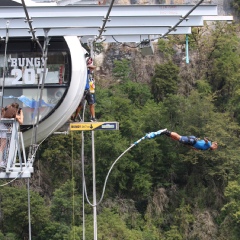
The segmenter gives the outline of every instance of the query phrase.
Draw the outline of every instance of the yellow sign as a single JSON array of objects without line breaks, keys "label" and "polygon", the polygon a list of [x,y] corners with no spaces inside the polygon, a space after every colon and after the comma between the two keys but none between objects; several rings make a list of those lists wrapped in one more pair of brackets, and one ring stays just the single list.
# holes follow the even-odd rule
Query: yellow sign
[{"label": "yellow sign", "polygon": [[80,131],[103,130],[119,130],[119,123],[117,122],[80,122],[78,123],[71,123],[70,126],[70,131]]}]

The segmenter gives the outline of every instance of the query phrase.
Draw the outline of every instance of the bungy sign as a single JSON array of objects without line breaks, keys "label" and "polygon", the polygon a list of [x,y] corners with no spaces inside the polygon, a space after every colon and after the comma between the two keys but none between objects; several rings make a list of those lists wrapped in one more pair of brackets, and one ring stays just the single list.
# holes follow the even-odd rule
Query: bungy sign
[{"label": "bungy sign", "polygon": [[70,131],[83,131],[100,130],[119,130],[119,123],[117,122],[84,122],[81,122],[77,123],[71,123],[70,126]]},{"label": "bungy sign", "polygon": [[[40,74],[40,85],[42,82],[42,78],[44,69],[40,66],[44,66],[44,59],[40,57],[35,57],[37,58],[11,58],[7,61],[11,63],[10,66],[14,68],[11,71],[11,76],[15,76],[14,77],[12,81],[12,85],[25,84],[35,84],[35,76],[36,74]],[[46,76],[48,72],[48,69],[46,69]],[[20,68],[16,67],[21,67],[21,70]]]}]

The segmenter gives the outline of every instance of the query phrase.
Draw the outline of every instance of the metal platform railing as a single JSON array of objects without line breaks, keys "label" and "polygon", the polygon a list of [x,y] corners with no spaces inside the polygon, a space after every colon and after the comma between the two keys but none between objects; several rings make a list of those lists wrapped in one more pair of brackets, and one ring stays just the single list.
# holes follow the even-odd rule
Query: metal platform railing
[{"label": "metal platform railing", "polygon": [[31,173],[33,173],[32,161],[26,161],[26,157],[22,132],[19,132],[19,123],[14,119],[8,119],[2,118],[0,122],[0,179],[11,178],[27,178],[31,177]]}]

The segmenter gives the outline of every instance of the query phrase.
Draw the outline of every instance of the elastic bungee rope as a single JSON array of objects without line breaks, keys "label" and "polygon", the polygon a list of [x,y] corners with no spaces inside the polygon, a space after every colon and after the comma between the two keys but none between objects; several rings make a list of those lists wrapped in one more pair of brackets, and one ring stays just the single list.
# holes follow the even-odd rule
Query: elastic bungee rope
[{"label": "elastic bungee rope", "polygon": [[146,134],[146,135],[135,142],[127,149],[114,161],[109,170],[105,179],[105,180],[104,184],[103,189],[100,200],[94,205],[90,202],[88,196],[85,181],[85,176],[83,180],[85,193],[87,201],[92,207],[98,206],[102,201],[105,193],[106,183],[107,185],[108,178],[114,166],[122,156],[126,153],[132,148],[142,141],[142,140],[155,138],[156,136],[161,135],[162,132],[166,130],[167,129],[164,129],[160,130],[156,131],[158,132],[153,132]]}]

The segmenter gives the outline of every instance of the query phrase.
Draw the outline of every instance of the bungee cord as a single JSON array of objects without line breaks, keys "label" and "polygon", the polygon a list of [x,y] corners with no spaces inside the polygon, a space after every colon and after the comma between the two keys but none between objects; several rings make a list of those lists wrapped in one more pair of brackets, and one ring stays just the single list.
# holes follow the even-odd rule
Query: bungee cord
[{"label": "bungee cord", "polygon": [[155,138],[156,136],[161,135],[161,133],[165,131],[167,129],[162,129],[155,132],[151,132],[147,134],[146,135],[135,142],[127,149],[114,161],[109,170],[107,174],[105,179],[103,188],[102,193],[100,199],[95,205],[91,203],[88,197],[87,191],[86,187],[85,176],[82,177],[84,177],[83,181],[84,185],[84,189],[86,198],[87,201],[90,206],[95,207],[99,205],[102,201],[104,196],[107,183],[109,176],[113,168],[120,158],[132,148],[141,142],[142,140]]}]

